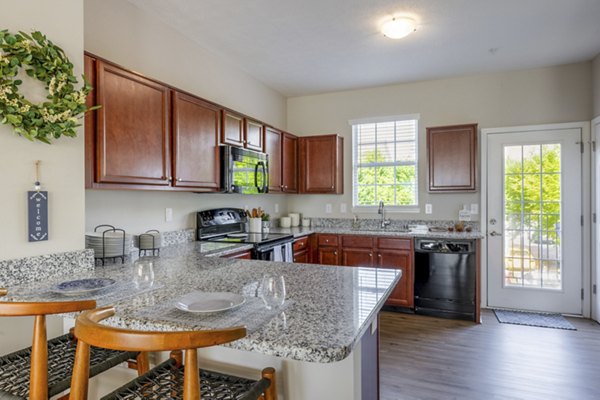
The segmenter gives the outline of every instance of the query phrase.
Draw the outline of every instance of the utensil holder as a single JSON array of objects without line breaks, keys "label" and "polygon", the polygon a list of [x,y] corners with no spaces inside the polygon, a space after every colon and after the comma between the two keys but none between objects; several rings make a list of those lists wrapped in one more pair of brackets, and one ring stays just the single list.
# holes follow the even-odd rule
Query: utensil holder
[{"label": "utensil holder", "polygon": [[261,233],[262,231],[262,222],[261,218],[249,218],[248,221],[248,232],[251,233]]}]

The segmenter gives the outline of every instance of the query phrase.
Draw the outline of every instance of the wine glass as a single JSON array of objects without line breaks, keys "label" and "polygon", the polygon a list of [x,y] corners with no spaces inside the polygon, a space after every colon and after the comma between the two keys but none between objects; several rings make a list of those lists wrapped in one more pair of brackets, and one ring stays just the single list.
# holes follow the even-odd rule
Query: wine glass
[{"label": "wine glass", "polygon": [[133,281],[136,288],[143,290],[151,288],[153,286],[154,282],[153,259],[150,257],[142,257],[135,261],[133,267]]},{"label": "wine glass", "polygon": [[263,276],[261,287],[262,287],[261,296],[266,307],[268,310],[279,308],[284,304],[286,295],[285,278],[281,275],[277,275],[267,274]]}]

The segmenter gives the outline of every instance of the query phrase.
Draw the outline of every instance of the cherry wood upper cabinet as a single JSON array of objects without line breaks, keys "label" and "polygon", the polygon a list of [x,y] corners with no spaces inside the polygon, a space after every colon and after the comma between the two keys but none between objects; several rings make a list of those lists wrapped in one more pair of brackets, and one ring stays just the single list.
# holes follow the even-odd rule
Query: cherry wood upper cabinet
[{"label": "cherry wood upper cabinet", "polygon": [[337,135],[323,135],[321,136],[299,137],[300,146],[299,155],[300,185],[300,193],[343,194],[343,138]]},{"label": "cherry wood upper cabinet", "polygon": [[282,175],[282,145],[283,132],[271,127],[267,126],[265,127],[264,150],[267,153],[269,158],[269,192],[280,192],[283,190]]},{"label": "cherry wood upper cabinet", "polygon": [[214,191],[219,190],[220,162],[219,145],[220,123],[220,108],[199,98],[175,91],[172,92],[173,130],[173,186],[181,187],[202,188]]},{"label": "cherry wood upper cabinet", "polygon": [[264,149],[264,145],[263,141],[264,135],[264,126],[262,123],[246,118],[245,117],[244,140],[244,144],[246,148],[262,152]]},{"label": "cherry wood upper cabinet", "polygon": [[298,193],[298,137],[288,133],[283,133],[282,144],[282,187],[283,185],[282,191],[288,193]]},{"label": "cherry wood upper cabinet", "polygon": [[477,124],[466,124],[453,126],[433,127],[427,128],[427,141],[429,168],[429,192],[457,192],[461,191],[470,192],[476,191],[477,157]]},{"label": "cherry wood upper cabinet", "polygon": [[221,143],[239,147],[243,147],[262,152],[264,149],[264,125],[257,121],[245,117],[232,111],[226,110],[222,110],[222,124]]},{"label": "cherry wood upper cabinet", "polygon": [[[85,113],[84,125],[85,145],[85,188],[92,188],[95,174],[94,157],[95,142],[96,111],[94,111]],[[96,60],[86,54],[84,57],[84,73],[91,87],[96,89]],[[96,105],[96,90],[93,89],[86,98],[86,106],[89,108]]]},{"label": "cherry wood upper cabinet", "polygon": [[244,147],[244,118],[240,115],[228,110],[222,110],[222,126],[221,143],[227,144],[235,146]]},{"label": "cherry wood upper cabinet", "polygon": [[97,112],[96,151],[96,182],[156,185],[168,186],[170,182],[169,115],[169,87],[99,60],[97,60],[97,86],[96,101],[102,106]]}]

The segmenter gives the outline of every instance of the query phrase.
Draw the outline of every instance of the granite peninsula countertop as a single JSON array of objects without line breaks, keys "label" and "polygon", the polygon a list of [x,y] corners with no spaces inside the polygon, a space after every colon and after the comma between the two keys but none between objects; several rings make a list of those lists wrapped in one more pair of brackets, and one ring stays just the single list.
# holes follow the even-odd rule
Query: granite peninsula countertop
[{"label": "granite peninsula countertop", "polygon": [[[202,321],[206,314],[198,316],[177,310],[172,306],[179,297],[194,291],[216,292],[221,291],[244,294],[248,300],[237,309],[226,311],[222,314],[212,314],[222,319],[239,313],[241,323],[256,324],[257,320],[265,322],[250,330],[246,337],[226,345],[232,348],[302,361],[324,363],[340,361],[348,356],[377,315],[391,291],[401,276],[401,271],[393,269],[380,269],[356,267],[340,267],[208,257],[201,252],[216,253],[219,249],[208,249],[205,242],[192,242],[162,249],[160,256],[153,259],[154,287],[149,291],[135,293],[130,287],[135,266],[131,263],[95,267],[94,272],[88,271],[80,274],[58,275],[48,281],[9,287],[8,301],[46,301],[66,298],[48,290],[56,283],[81,277],[110,277],[118,282],[107,296],[96,298],[98,306],[115,305],[117,314],[105,322],[110,325],[127,328],[149,330],[182,330],[215,328]],[[284,278],[286,289],[286,302],[279,310],[267,310],[258,294],[260,283],[266,274]],[[173,320],[177,313],[183,313],[187,317]],[[237,246],[236,253],[244,246]]]},{"label": "granite peninsula countertop", "polygon": [[314,233],[337,234],[376,236],[389,236],[407,238],[425,238],[448,239],[453,239],[457,240],[464,239],[480,239],[484,237],[480,231],[464,232],[431,232],[421,233],[402,231],[396,231],[392,229],[388,229],[372,230],[356,228],[326,227],[299,227],[285,228],[277,227],[275,228],[270,228],[270,232],[292,234],[296,238],[309,235]]}]

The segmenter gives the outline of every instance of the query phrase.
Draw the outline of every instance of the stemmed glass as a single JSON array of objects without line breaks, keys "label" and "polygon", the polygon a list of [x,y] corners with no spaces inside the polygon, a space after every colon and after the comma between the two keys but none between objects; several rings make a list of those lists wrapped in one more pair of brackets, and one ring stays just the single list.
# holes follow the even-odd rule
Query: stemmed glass
[{"label": "stemmed glass", "polygon": [[266,307],[269,310],[278,308],[284,305],[286,295],[285,278],[281,275],[277,275],[267,274],[263,276],[261,287],[262,289],[261,296]]}]

